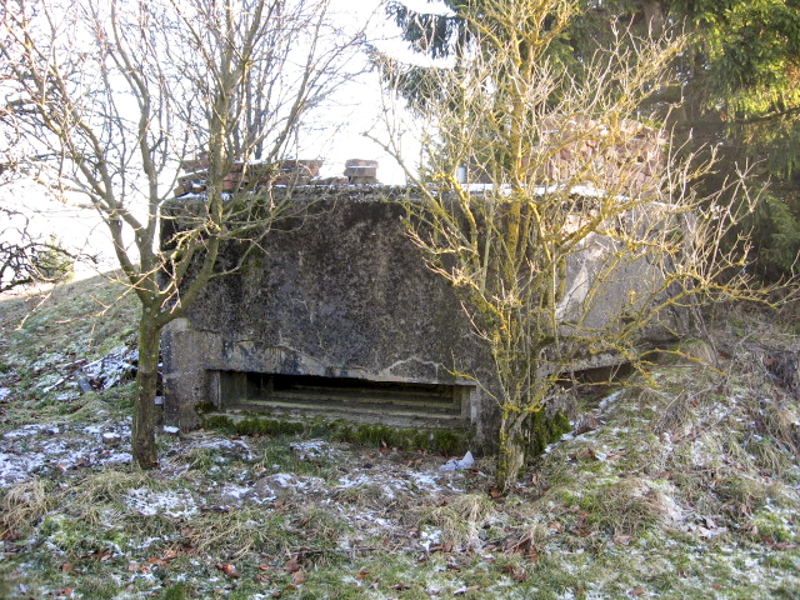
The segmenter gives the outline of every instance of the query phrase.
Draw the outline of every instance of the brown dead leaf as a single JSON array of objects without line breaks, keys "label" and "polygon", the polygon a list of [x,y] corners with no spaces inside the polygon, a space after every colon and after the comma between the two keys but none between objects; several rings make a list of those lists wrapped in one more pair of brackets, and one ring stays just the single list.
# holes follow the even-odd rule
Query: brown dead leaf
[{"label": "brown dead leaf", "polygon": [[502,499],[504,495],[500,489],[495,486],[492,486],[488,491],[489,495],[491,499],[496,501]]},{"label": "brown dead leaf", "polygon": [[798,548],[797,544],[792,543],[785,541],[777,543],[772,547],[776,550],[782,551],[785,550],[792,550]]},{"label": "brown dead leaf", "polygon": [[617,544],[627,545],[634,539],[633,536],[625,535],[618,535],[613,538],[613,542]]},{"label": "brown dead leaf", "polygon": [[73,574],[77,574],[77,572],[72,564],[68,562],[67,562],[63,564],[62,563],[61,570],[63,572]]},{"label": "brown dead leaf", "polygon": [[283,569],[289,573],[293,573],[299,571],[302,567],[298,561],[296,557],[291,559],[285,563]]},{"label": "brown dead leaf", "polygon": [[361,581],[365,579],[369,576],[369,572],[363,569],[359,571],[355,577],[356,581]]},{"label": "brown dead leaf", "polygon": [[630,594],[637,597],[642,595],[646,592],[645,591],[643,587],[639,586],[631,590]]},{"label": "brown dead leaf", "polygon": [[106,549],[94,551],[91,555],[92,558],[101,562],[104,562],[108,560],[112,557],[112,552],[111,548],[104,548]]},{"label": "brown dead leaf", "polygon": [[391,585],[391,589],[398,591],[403,591],[409,589],[410,589],[411,586],[407,584],[403,583],[398,583],[392,586]]},{"label": "brown dead leaf", "polygon": [[228,563],[220,563],[214,566],[222,571],[228,578],[235,579],[240,577],[240,574],[236,570],[235,565]]},{"label": "brown dead leaf", "polygon": [[307,574],[302,569],[295,572],[292,577],[292,584],[296,586],[303,584],[307,581]]}]

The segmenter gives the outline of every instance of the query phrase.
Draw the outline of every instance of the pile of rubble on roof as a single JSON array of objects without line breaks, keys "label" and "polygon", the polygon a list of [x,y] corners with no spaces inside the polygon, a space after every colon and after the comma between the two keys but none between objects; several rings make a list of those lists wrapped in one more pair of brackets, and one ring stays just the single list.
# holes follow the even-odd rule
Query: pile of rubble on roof
[{"label": "pile of rubble on roof", "polygon": [[[344,185],[377,184],[377,161],[371,160],[353,159],[346,161],[343,176],[321,178],[318,173],[324,161],[303,159],[285,159],[276,164],[235,162],[223,178],[222,191],[229,192],[245,189],[262,189],[275,186],[306,185],[318,185],[323,186]],[[210,165],[208,154],[202,154],[193,159],[181,161],[181,169],[186,173],[179,177],[175,192],[176,198],[191,193],[204,193],[207,189],[208,170]]]}]

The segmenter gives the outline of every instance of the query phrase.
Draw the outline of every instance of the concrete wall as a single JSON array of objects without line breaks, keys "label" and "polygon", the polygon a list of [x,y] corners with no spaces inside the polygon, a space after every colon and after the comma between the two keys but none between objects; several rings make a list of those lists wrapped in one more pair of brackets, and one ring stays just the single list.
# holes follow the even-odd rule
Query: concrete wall
[{"label": "concrete wall", "polygon": [[[338,378],[366,382],[388,382],[453,386],[455,396],[462,399],[461,410],[447,417],[476,430],[479,440],[491,437],[496,423],[496,406],[486,392],[494,389],[492,358],[474,335],[452,286],[425,266],[420,251],[408,238],[403,220],[406,211],[399,203],[385,200],[386,188],[344,188],[332,195],[312,193],[300,201],[308,204],[307,216],[283,222],[266,236],[261,251],[253,252],[236,274],[215,279],[187,316],[171,324],[164,333],[163,346],[166,421],[185,429],[198,426],[197,405],[210,403],[224,408],[232,395],[245,397],[254,374]],[[643,257],[623,262],[611,273],[605,271],[610,241],[598,236],[568,262],[566,294],[559,309],[567,319],[583,302],[593,277],[602,276],[603,284],[596,296],[607,299],[594,308],[585,325],[599,326],[625,308],[632,291],[659,284],[660,268]],[[375,419],[414,426],[426,424],[424,414],[429,398],[415,396],[411,408],[404,406],[404,417],[398,421],[399,409],[388,400],[385,406],[370,400],[359,410]],[[619,360],[612,355],[588,358],[582,368],[606,366]],[[224,249],[222,261],[234,265],[243,248],[232,245]],[[338,392],[332,392],[320,402],[339,401]],[[414,406],[420,406],[420,415],[414,415]]]},{"label": "concrete wall", "polygon": [[[219,402],[218,371],[337,377],[380,382],[436,383],[459,386],[465,393],[463,423],[468,426],[489,421],[493,407],[482,401],[482,395],[475,382],[452,374],[467,373],[485,383],[491,379],[490,359],[472,333],[452,286],[426,268],[419,251],[406,234],[402,220],[406,212],[399,204],[383,201],[379,193],[353,191],[311,201],[306,218],[287,221],[266,237],[262,252],[253,253],[239,272],[213,281],[202,298],[192,308],[188,318],[170,324],[163,337],[166,422],[188,429],[199,424],[195,406],[208,402]],[[232,262],[241,248],[228,246],[222,259]]]}]

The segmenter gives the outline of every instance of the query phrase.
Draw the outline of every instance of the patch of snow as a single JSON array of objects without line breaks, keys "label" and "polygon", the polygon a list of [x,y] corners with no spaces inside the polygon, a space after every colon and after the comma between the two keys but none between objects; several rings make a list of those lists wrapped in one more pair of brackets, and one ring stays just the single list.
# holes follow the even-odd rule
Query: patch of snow
[{"label": "patch of snow", "polygon": [[277,473],[265,478],[274,482],[282,488],[287,488],[291,487],[294,481],[294,476],[290,474],[286,473]]},{"label": "patch of snow", "polygon": [[253,491],[252,488],[230,484],[231,485],[225,485],[220,492],[222,499],[232,503],[240,504],[242,500],[251,495]]},{"label": "patch of snow", "polygon": [[426,553],[429,553],[432,546],[435,546],[441,543],[442,530],[428,527],[424,527],[420,529],[420,542]]},{"label": "patch of snow", "polygon": [[127,452],[118,452],[120,453],[115,453],[105,458],[100,459],[99,463],[103,465],[114,464],[127,464],[132,462],[133,458],[131,454]]},{"label": "patch of snow", "polygon": [[427,490],[432,491],[439,490],[441,486],[437,482],[433,475],[423,472],[410,471],[410,475],[416,485],[421,488],[427,488]]},{"label": "patch of snow", "polygon": [[43,463],[43,458],[39,455],[34,456],[15,454],[9,454],[4,452],[0,452],[0,486],[5,487],[30,479],[32,473],[41,467]]},{"label": "patch of snow", "polygon": [[31,424],[20,427],[19,429],[6,432],[2,437],[11,440],[11,439],[28,438],[33,437],[49,429],[52,430],[52,426],[47,424]]},{"label": "patch of snow", "polygon": [[344,476],[340,477],[338,481],[341,489],[349,489],[357,486],[366,485],[371,482],[371,478],[369,475],[361,473],[352,478],[349,476]]},{"label": "patch of snow", "polygon": [[11,389],[7,388],[0,388],[0,402],[5,402],[11,395]]},{"label": "patch of snow", "polygon": [[248,461],[255,460],[256,456],[252,451],[249,445],[242,440],[233,440],[226,438],[216,437],[212,437],[207,439],[200,439],[196,442],[198,447],[221,451],[222,452],[227,451],[231,453],[239,454],[241,458]]},{"label": "patch of snow", "polygon": [[185,491],[154,492],[145,488],[129,489],[125,502],[126,506],[144,516],[153,516],[161,514],[176,518],[189,517],[197,514],[198,510],[193,498],[189,492]]},{"label": "patch of snow", "polygon": [[306,460],[310,458],[318,458],[326,455],[331,452],[331,448],[326,442],[319,440],[312,440],[293,444],[289,447],[299,455],[301,459]]}]

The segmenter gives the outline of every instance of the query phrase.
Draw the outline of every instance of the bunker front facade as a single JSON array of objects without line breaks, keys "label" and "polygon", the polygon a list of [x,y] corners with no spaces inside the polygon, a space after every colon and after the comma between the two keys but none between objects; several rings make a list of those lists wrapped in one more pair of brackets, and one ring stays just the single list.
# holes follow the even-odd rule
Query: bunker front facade
[{"label": "bunker front facade", "polygon": [[[165,422],[185,430],[201,424],[200,407],[232,414],[259,413],[287,419],[322,418],[420,428],[463,428],[474,432],[479,443],[492,439],[497,425],[497,403],[491,398],[497,390],[492,357],[475,333],[455,290],[444,278],[430,270],[406,231],[406,208],[382,188],[343,188],[334,193],[308,192],[296,200],[306,205],[299,215],[278,223],[232,274],[215,278],[185,317],[168,325],[162,336]],[[597,253],[589,247],[567,266],[564,311],[579,299]],[[609,307],[644,281],[647,262],[633,262],[607,290]],[[242,244],[228,244],[222,254],[222,263],[238,264],[246,247]],[[585,367],[601,366],[619,360],[605,355]]]}]

